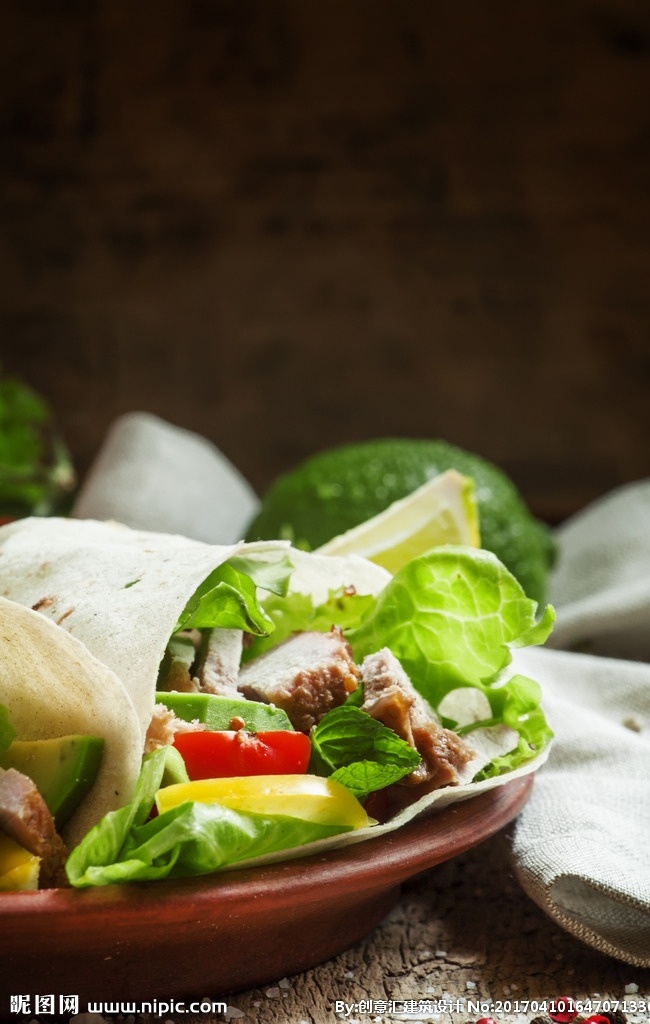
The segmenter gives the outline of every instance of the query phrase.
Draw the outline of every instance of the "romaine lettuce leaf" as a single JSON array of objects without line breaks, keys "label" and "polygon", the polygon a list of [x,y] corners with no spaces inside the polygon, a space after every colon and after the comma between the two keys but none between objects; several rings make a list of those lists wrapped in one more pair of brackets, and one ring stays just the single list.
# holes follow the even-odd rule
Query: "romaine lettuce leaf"
[{"label": "romaine lettuce leaf", "polygon": [[343,629],[358,625],[367,611],[374,605],[375,599],[372,595],[364,595],[337,590],[330,593],[327,601],[315,606],[310,596],[299,592],[290,593],[281,598],[270,596],[264,599],[263,604],[265,610],[272,620],[275,627],[271,635],[255,637],[251,645],[244,651],[244,660],[247,661],[259,655],[297,631],[311,630],[329,631],[334,624]]},{"label": "romaine lettuce leaf", "polygon": [[273,631],[274,625],[273,621],[266,613],[257,598],[257,587],[253,578],[227,562],[213,571],[200,586],[187,604],[177,623],[175,632],[182,629],[219,627],[241,629],[256,635],[265,635]]},{"label": "romaine lettuce leaf", "polygon": [[116,882],[149,880],[204,875],[251,858],[273,853],[351,830],[348,826],[325,825],[287,816],[258,814],[233,810],[224,806],[195,801],[183,803],[129,831],[118,857],[114,862],[103,865],[88,864],[83,875],[77,877],[73,883],[78,886],[104,885]]},{"label": "romaine lettuce leaf", "polygon": [[114,864],[119,858],[120,853],[131,827],[143,824],[150,812],[156,792],[162,782],[167,756],[167,747],[160,747],[144,756],[141,769],[131,801],[126,805],[105,815],[85,836],[69,855],[65,867],[68,880],[74,886],[105,884],[91,880],[97,869]]},{"label": "romaine lettuce leaf", "polygon": [[248,556],[243,554],[234,556],[228,560],[228,564],[238,572],[250,577],[259,588],[283,597],[287,594],[291,577],[294,567],[289,556],[285,554],[278,558],[269,561],[254,555]]},{"label": "romaine lettuce leaf", "polygon": [[242,629],[254,635],[265,636],[273,631],[275,624],[265,611],[257,595],[258,587],[280,597],[284,597],[287,593],[293,566],[287,555],[270,562],[242,555],[233,557],[213,571],[203,582],[187,604],[177,623],[175,633],[181,629],[218,627]]}]

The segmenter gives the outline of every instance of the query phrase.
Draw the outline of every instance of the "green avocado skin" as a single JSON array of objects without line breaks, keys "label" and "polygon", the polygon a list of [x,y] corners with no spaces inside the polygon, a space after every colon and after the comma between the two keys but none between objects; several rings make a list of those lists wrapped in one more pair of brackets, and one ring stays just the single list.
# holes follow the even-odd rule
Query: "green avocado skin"
[{"label": "green avocado skin", "polygon": [[0,767],[15,769],[32,779],[54,818],[58,830],[67,822],[94,782],[103,756],[104,740],[99,737],[80,735],[67,735],[43,740],[14,740],[5,751],[0,751]]}]

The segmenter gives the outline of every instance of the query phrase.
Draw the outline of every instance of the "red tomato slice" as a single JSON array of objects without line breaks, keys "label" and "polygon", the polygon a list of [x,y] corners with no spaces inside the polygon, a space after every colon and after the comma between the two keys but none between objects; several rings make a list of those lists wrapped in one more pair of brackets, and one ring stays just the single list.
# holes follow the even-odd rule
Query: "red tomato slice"
[{"label": "red tomato slice", "polygon": [[180,733],[175,736],[174,745],[182,755],[190,780],[269,774],[301,774],[307,771],[311,749],[309,737],[303,733],[291,731],[272,731],[253,734],[244,730],[202,731]]}]

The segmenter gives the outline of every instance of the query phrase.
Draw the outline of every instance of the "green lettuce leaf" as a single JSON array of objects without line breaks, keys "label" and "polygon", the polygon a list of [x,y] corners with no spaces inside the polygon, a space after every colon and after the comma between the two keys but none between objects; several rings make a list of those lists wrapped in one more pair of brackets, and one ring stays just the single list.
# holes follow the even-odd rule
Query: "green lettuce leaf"
[{"label": "green lettuce leaf", "polygon": [[493,760],[477,775],[476,780],[496,776],[528,760],[548,745],[553,735],[541,707],[542,693],[539,684],[534,680],[519,674],[511,677],[505,684],[495,687],[486,687],[484,691],[488,699],[492,713],[490,718],[456,730],[462,735],[468,735],[471,744],[471,732],[479,728],[503,723],[518,732],[518,741],[515,749]]},{"label": "green lettuce leaf", "polygon": [[549,605],[540,621],[535,620],[537,604],[527,597],[518,581],[490,551],[449,546],[434,549],[404,566],[389,582],[359,625],[345,632],[358,660],[386,645],[397,656],[419,692],[435,707],[446,693],[459,686],[482,686],[495,681],[501,672],[512,660],[511,648],[543,643],[550,633],[554,619],[554,611]]},{"label": "green lettuce leaf", "polygon": [[274,622],[266,613],[258,600],[256,583],[250,576],[226,562],[213,571],[199,587],[186,606],[177,623],[175,632],[183,629],[216,627],[241,629],[254,635],[266,635],[274,629]]},{"label": "green lettuce leaf", "polygon": [[4,516],[46,515],[63,514],[68,510],[76,485],[76,477],[68,449],[57,428],[52,410],[44,398],[20,379],[4,376],[0,371],[0,513]]},{"label": "green lettuce leaf", "polygon": [[161,784],[167,760],[166,747],[160,747],[144,756],[141,769],[131,801],[127,805],[107,814],[87,833],[83,839],[69,854],[65,867],[69,882],[75,886],[106,884],[92,879],[99,869],[113,864],[119,860],[120,852],[132,827],[142,824],[147,818],[151,810],[156,792]]},{"label": "green lettuce leaf", "polygon": [[[405,565],[390,581],[359,624],[344,632],[358,660],[386,645],[393,651],[417,689],[436,711],[446,694],[460,687],[476,687],[485,693],[492,712],[490,720],[472,726],[506,724],[519,734],[516,748],[483,771],[500,772],[513,769],[543,750],[552,736],[541,707],[541,691],[535,682],[518,675],[504,682],[503,673],[512,660],[512,648],[544,643],[552,628],[555,613],[550,605],[538,619],[537,604],[528,597],[515,577],[490,551],[450,546],[437,548]],[[443,724],[454,729],[455,723],[442,720]]]},{"label": "green lettuce leaf", "polygon": [[392,730],[352,704],[346,704],[327,712],[311,733],[312,749],[310,769],[313,773],[332,777],[352,791],[357,798],[362,798],[374,791],[396,782],[415,769],[421,761],[419,754]]},{"label": "green lettuce leaf", "polygon": [[179,618],[175,632],[182,629],[219,627],[224,628],[238,628],[254,635],[266,636],[274,630],[274,622],[265,611],[257,593],[258,587],[282,599],[286,595],[293,567],[287,554],[274,561],[265,561],[257,557],[241,555],[233,557],[213,571],[195,592]]},{"label": "green lettuce leaf", "polygon": [[65,866],[69,882],[76,887],[101,886],[122,882],[151,880],[207,874],[242,861],[302,845],[315,840],[348,831],[349,826],[321,824],[287,816],[239,812],[217,804],[186,802],[147,821],[156,792],[160,786],[166,763],[166,748],[160,748],[145,756],[133,799],[129,805],[107,815],[91,830],[71,853]]},{"label": "green lettuce leaf", "polygon": [[234,556],[228,560],[228,564],[238,572],[250,577],[259,588],[280,596],[285,596],[288,591],[290,580],[294,567],[288,555],[284,554],[281,558],[269,561],[254,555],[240,555]]},{"label": "green lettuce leaf", "polygon": [[251,645],[244,653],[244,662],[252,659],[283,640],[295,632],[304,630],[329,631],[334,624],[343,629],[358,625],[367,611],[374,605],[375,599],[372,595],[350,594],[341,589],[331,592],[326,602],[314,606],[310,595],[294,592],[282,598],[271,596],[265,599],[263,603],[266,612],[274,623],[274,629],[271,635],[255,637]]}]

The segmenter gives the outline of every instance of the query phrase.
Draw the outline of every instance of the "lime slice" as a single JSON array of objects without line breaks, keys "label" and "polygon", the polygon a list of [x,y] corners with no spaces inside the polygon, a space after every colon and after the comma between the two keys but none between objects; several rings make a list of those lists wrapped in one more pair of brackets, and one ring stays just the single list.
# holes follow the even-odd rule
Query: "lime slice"
[{"label": "lime slice", "polygon": [[472,480],[455,470],[449,470],[435,477],[404,498],[396,501],[378,515],[332,539],[318,549],[318,553],[330,555],[359,554],[395,573],[404,564],[433,547],[448,544],[480,547],[479,519]]}]

